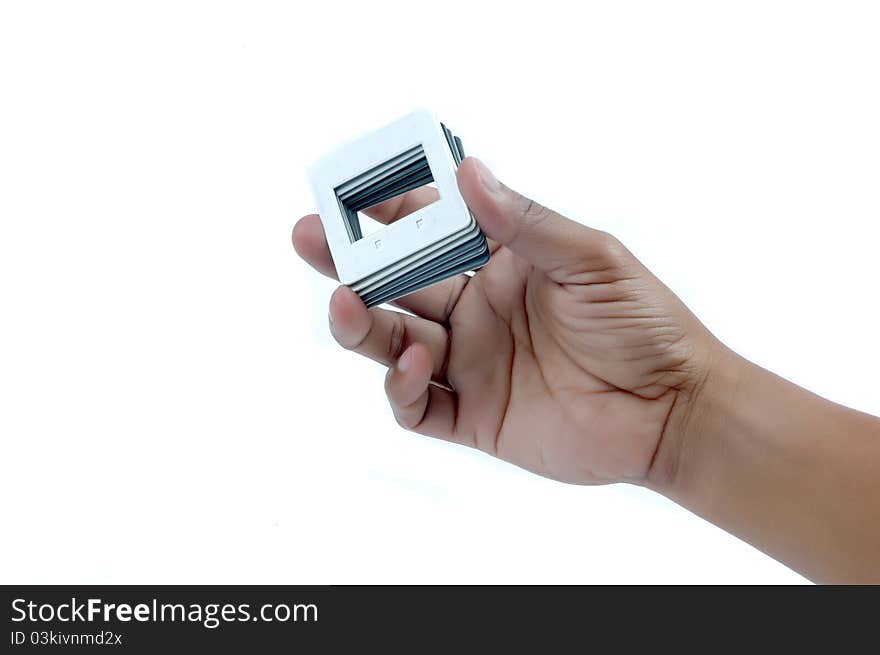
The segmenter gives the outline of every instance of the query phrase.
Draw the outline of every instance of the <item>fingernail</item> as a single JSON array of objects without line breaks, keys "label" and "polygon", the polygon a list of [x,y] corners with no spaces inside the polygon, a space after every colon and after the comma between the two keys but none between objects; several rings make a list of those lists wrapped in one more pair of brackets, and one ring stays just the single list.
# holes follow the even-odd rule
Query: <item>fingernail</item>
[{"label": "fingernail", "polygon": [[404,373],[410,368],[412,356],[412,346],[410,346],[403,354],[399,359],[397,365],[398,370],[402,373]]},{"label": "fingernail", "polygon": [[478,175],[483,186],[491,193],[498,193],[501,189],[501,184],[493,174],[480,160],[476,160],[478,168]]}]

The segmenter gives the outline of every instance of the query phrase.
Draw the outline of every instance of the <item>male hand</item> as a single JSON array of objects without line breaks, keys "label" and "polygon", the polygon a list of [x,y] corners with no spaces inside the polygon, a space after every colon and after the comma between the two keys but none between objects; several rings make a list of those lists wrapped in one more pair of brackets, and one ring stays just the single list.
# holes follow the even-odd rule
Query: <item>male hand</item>
[{"label": "male hand", "polygon": [[[572,483],[593,484],[613,482],[659,483],[674,473],[683,431],[719,343],[671,292],[613,237],[560,216],[504,186],[477,159],[467,158],[457,171],[460,191],[490,241],[491,261],[473,276],[460,275],[400,299],[395,304],[409,313],[379,308],[367,309],[356,294],[343,285],[330,297],[330,331],[341,345],[389,366],[385,388],[398,423],[415,432],[476,447],[541,475]],[[335,270],[317,214],[303,217],[292,231],[296,252],[320,272],[335,277]],[[387,224],[434,200],[437,191],[424,187],[372,208],[366,213]]]}]

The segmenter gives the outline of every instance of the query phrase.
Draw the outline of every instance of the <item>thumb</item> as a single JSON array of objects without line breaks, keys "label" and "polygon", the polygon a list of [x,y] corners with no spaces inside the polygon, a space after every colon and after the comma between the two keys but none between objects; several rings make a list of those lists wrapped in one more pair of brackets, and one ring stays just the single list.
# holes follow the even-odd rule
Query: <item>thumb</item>
[{"label": "thumb", "polygon": [[485,234],[502,244],[534,266],[558,281],[580,272],[607,266],[611,258],[624,249],[611,235],[585,226],[569,219],[523,196],[500,183],[482,162],[469,156],[461,164],[457,173],[459,187],[463,197]]}]

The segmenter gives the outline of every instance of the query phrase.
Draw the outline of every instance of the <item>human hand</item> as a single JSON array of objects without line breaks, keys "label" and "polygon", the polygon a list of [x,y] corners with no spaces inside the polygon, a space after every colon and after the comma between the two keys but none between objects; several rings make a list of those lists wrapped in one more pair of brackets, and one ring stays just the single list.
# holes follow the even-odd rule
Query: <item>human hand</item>
[{"label": "human hand", "polygon": [[[381,308],[367,309],[355,293],[343,285],[330,297],[330,331],[341,345],[389,366],[385,389],[399,424],[415,432],[475,447],[541,475],[571,483],[596,484],[620,481],[659,485],[674,472],[683,432],[720,345],[670,290],[613,237],[560,216],[500,184],[480,161],[468,157],[458,169],[459,190],[490,241],[491,261],[472,277],[461,275],[412,294],[394,303],[411,314]],[[293,244],[299,255],[320,272],[335,277],[335,270],[317,214],[299,220],[293,231]],[[426,186],[367,210],[366,214],[387,224],[434,200],[436,191]]]}]

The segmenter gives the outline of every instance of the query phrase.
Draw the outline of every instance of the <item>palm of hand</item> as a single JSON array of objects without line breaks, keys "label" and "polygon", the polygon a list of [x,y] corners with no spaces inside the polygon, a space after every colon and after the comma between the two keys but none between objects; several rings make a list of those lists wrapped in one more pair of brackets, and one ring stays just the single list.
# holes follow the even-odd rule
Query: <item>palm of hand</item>
[{"label": "palm of hand", "polygon": [[469,281],[449,317],[451,344],[446,378],[458,394],[457,432],[458,439],[542,475],[569,482],[592,483],[645,478],[682,379],[682,367],[686,359],[679,330],[645,302],[640,278],[627,275],[628,261],[618,265],[612,251],[596,270],[579,270],[561,282],[550,278],[502,246],[494,253],[490,263]]}]

